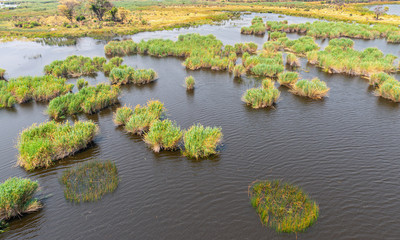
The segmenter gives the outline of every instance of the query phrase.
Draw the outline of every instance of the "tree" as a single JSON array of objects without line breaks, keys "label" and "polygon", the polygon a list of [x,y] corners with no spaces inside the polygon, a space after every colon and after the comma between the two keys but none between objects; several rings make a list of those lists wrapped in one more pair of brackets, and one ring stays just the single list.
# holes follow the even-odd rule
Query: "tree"
[{"label": "tree", "polygon": [[382,6],[378,6],[373,9],[376,15],[376,20],[379,20],[379,17],[387,12],[390,9],[387,7],[383,8]]},{"label": "tree", "polygon": [[112,21],[116,22],[117,21],[117,17],[116,16],[118,11],[118,7],[117,9],[114,5],[109,12],[111,14],[112,20]]},{"label": "tree", "polygon": [[75,8],[81,4],[76,0],[60,0],[60,4],[58,7],[58,9],[61,13],[63,15],[71,21],[69,22],[72,22],[75,14]]},{"label": "tree", "polygon": [[94,12],[99,21],[103,21],[103,18],[104,14],[112,8],[112,4],[107,0],[89,0],[89,9]]}]

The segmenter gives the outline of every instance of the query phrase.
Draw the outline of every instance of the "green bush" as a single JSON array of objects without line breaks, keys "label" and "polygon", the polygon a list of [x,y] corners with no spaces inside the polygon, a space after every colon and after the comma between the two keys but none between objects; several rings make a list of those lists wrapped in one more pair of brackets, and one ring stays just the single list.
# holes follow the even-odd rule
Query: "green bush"
[{"label": "green bush", "polygon": [[183,137],[184,143],[185,148],[183,154],[188,157],[197,159],[207,157],[217,153],[217,145],[221,142],[223,135],[220,128],[214,127],[215,128],[209,127],[205,127],[201,124],[197,124],[192,126],[185,132]]},{"label": "green bush", "polygon": [[148,132],[144,135],[144,141],[149,144],[154,152],[158,152],[161,150],[173,150],[177,148],[179,142],[182,137],[182,132],[179,126],[167,119],[162,121],[156,120],[152,123],[150,128]]}]

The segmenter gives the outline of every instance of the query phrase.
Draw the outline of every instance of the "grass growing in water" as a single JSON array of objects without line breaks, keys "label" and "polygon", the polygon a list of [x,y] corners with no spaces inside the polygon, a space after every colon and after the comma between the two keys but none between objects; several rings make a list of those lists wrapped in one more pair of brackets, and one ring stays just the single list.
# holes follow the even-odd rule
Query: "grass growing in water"
[{"label": "grass growing in water", "polygon": [[8,91],[7,90],[7,82],[5,81],[0,81],[0,108],[11,107],[17,102],[14,96]]},{"label": "grass growing in water", "polygon": [[209,127],[205,127],[201,124],[197,124],[192,126],[185,132],[183,137],[184,143],[185,148],[183,154],[188,157],[197,159],[207,157],[217,153],[216,147],[221,141],[223,136],[221,128],[213,127],[215,128]]},{"label": "grass growing in water", "polygon": [[59,76],[72,77],[86,76],[91,75],[101,70],[103,65],[107,60],[103,57],[94,57],[93,59],[89,57],[79,56],[74,55],[68,57],[64,60],[58,60],[54,61],[50,64],[45,66],[44,69],[45,73],[59,77]]},{"label": "grass growing in water", "polygon": [[194,77],[190,76],[189,76],[185,78],[186,89],[189,90],[193,90],[195,85],[195,81]]},{"label": "grass growing in water", "polygon": [[123,66],[113,68],[109,74],[109,78],[112,84],[120,85],[129,84],[127,83],[141,84],[145,84],[149,83],[153,81],[157,78],[157,73],[152,69],[136,69],[136,70],[132,67],[124,65],[121,65]]},{"label": "grass growing in water", "polygon": [[125,106],[117,109],[114,115],[113,119],[114,123],[118,126],[122,126],[126,125],[126,124],[132,115],[133,115],[134,111],[129,107]]},{"label": "grass growing in water", "polygon": [[33,181],[29,179],[23,178],[18,178],[14,177],[10,178],[0,185],[0,233],[1,231],[1,223],[6,224],[2,221],[8,220],[14,217],[19,216],[23,214],[31,213],[37,211],[43,207],[40,201],[33,197],[37,190],[39,186],[37,181]]},{"label": "grass growing in water", "polygon": [[149,131],[144,135],[144,141],[149,144],[154,152],[158,152],[161,150],[173,150],[177,148],[179,142],[182,137],[182,132],[179,126],[167,119],[163,120],[164,121],[157,120],[152,123]]},{"label": "grass growing in water", "polygon": [[126,40],[124,41],[111,41],[106,45],[104,47],[105,54],[108,56],[122,56],[129,55],[137,53],[137,44],[132,40]]},{"label": "grass growing in water", "polygon": [[376,73],[372,74],[370,78],[369,79],[369,84],[374,86],[378,86],[384,83],[385,81],[390,80],[394,80],[394,78],[388,74],[383,72],[379,72],[381,73]]},{"label": "grass growing in water", "polygon": [[299,77],[298,73],[296,72],[285,72],[280,74],[279,73],[278,79],[278,83],[285,86],[290,87],[294,85],[297,81]]},{"label": "grass growing in water", "polygon": [[81,164],[76,167],[64,171],[60,180],[63,185],[65,186],[64,193],[65,198],[73,202],[80,202],[97,201],[105,194],[113,192],[117,188],[119,180],[118,173],[115,163],[108,161],[103,162],[99,161],[93,161]]},{"label": "grass growing in water", "polygon": [[249,27],[242,27],[241,30],[241,34],[252,35],[252,34],[257,35],[264,35],[266,31],[266,28],[263,21],[261,17],[260,17],[257,16],[253,18],[251,22],[251,26]]},{"label": "grass growing in water", "polygon": [[400,102],[400,82],[394,79],[389,79],[382,83],[378,88],[376,92],[377,94],[378,95],[382,97],[390,100],[394,102]]},{"label": "grass growing in water", "polygon": [[78,90],[82,90],[81,89],[88,86],[88,82],[86,80],[82,78],[81,78],[77,80],[77,86]]},{"label": "grass growing in water", "polygon": [[118,86],[112,86],[104,84],[100,84],[93,86],[85,87],[75,94],[71,93],[58,97],[50,101],[47,112],[52,118],[56,119],[63,118],[69,115],[72,115],[80,113],[84,113],[91,114],[101,110],[114,104],[118,102],[118,98],[120,93],[120,90]]},{"label": "grass growing in water", "polygon": [[278,181],[258,181],[249,187],[249,193],[252,205],[258,213],[263,224],[272,228],[279,232],[295,233],[303,231],[310,226],[315,223],[319,215],[319,208],[315,201],[314,201],[298,187]]},{"label": "grass growing in water", "polygon": [[241,65],[236,65],[234,68],[233,72],[235,77],[241,77],[246,71],[246,69],[242,66],[244,65],[239,64]]},{"label": "grass growing in water", "polygon": [[314,99],[320,99],[326,96],[329,90],[325,82],[321,81],[317,78],[315,78],[311,80],[311,81],[303,79],[304,80],[299,80],[297,83],[292,86],[291,92],[297,95],[302,96],[308,97]]},{"label": "grass growing in water", "polygon": [[27,170],[32,170],[36,168],[48,167],[52,165],[54,161],[61,159],[73,154],[82,149],[86,148],[98,132],[98,126],[94,123],[90,121],[79,121],[72,125],[67,121],[63,124],[51,121],[38,125],[34,124],[29,128],[24,130],[19,137],[17,147],[19,152],[18,165],[25,168]]},{"label": "grass growing in water", "polygon": [[0,79],[4,79],[4,77],[6,70],[1,68],[0,69]]},{"label": "grass growing in water", "polygon": [[246,104],[251,106],[251,107],[256,109],[269,107],[276,103],[280,95],[280,91],[275,88],[270,88],[266,89],[262,88],[253,88],[249,89],[243,94],[242,99]]},{"label": "grass growing in water", "polygon": [[288,53],[286,59],[286,64],[294,67],[301,67],[299,58],[295,55],[291,53]]}]

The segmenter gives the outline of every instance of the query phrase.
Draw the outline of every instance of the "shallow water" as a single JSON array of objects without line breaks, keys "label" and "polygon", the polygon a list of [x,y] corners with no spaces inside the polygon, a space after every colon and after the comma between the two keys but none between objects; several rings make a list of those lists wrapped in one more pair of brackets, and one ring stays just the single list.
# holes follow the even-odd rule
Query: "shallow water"
[{"label": "shallow water", "polygon": [[[295,239],[295,235],[277,233],[261,224],[259,218],[250,204],[247,194],[248,185],[256,179],[281,179],[301,186],[320,205],[320,216],[316,224],[297,237],[301,239],[397,239],[400,234],[399,223],[400,166],[398,140],[400,133],[399,106],[375,96],[365,80],[360,78],[326,74],[302,60],[301,77],[310,78],[317,76],[331,87],[329,97],[321,101],[314,101],[295,96],[282,87],[280,100],[275,109],[253,110],[239,100],[245,90],[261,84],[260,79],[249,77],[238,79],[226,72],[186,70],[179,58],[163,58],[135,55],[124,58],[124,63],[135,67],[155,69],[160,77],[154,83],[140,87],[122,86],[121,105],[140,105],[153,98],[164,102],[170,118],[186,129],[195,123],[213,126],[221,126],[224,136],[221,153],[217,156],[199,161],[188,160],[178,152],[153,153],[139,137],[124,133],[112,123],[112,114],[117,106],[94,115],[78,115],[77,119],[91,119],[99,124],[101,132],[90,149],[58,162],[52,168],[30,172],[14,166],[17,160],[16,142],[19,132],[34,123],[40,123],[50,119],[43,113],[48,105],[33,103],[18,105],[13,109],[0,111],[1,134],[0,139],[0,182],[14,176],[29,177],[39,181],[45,206],[42,211],[11,222],[9,231],[0,237],[6,239],[239,239]],[[85,38],[79,40],[76,46],[55,47],[20,41],[0,44],[0,67],[6,69],[9,77],[42,74],[43,66],[57,59],[63,59],[70,55],[104,56],[103,47],[106,42]],[[64,170],[89,159],[113,160],[117,165],[121,182],[115,192],[94,203],[72,204],[64,199],[62,187],[58,180]],[[249,24],[253,15],[244,15],[242,20],[230,21],[223,25],[138,34],[131,37],[136,40],[162,37],[176,39],[178,35],[191,32],[215,35],[226,44],[253,41],[261,45],[268,37],[240,36],[240,27]],[[392,53],[394,48],[383,40],[365,41],[356,40],[355,48],[375,46]],[[192,74],[196,80],[196,87],[193,93],[186,92],[183,78]],[[89,78],[91,84],[108,81],[100,74],[95,78]],[[290,23],[310,21],[303,18],[285,17]],[[276,14],[256,14],[268,17],[272,20],[280,20]]]},{"label": "shallow water", "polygon": [[368,6],[367,8],[373,11],[374,8],[378,6],[382,6],[383,8],[388,7],[389,7],[389,9],[387,13],[389,15],[396,15],[400,16],[400,4],[387,4],[385,5],[376,5]]}]

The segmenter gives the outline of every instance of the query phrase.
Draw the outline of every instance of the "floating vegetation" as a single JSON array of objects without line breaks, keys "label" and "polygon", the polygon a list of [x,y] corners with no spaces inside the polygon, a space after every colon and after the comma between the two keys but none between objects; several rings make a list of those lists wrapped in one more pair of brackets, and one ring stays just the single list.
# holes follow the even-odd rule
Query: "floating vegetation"
[{"label": "floating vegetation", "polygon": [[52,165],[54,161],[61,159],[73,154],[82,149],[86,148],[98,132],[98,126],[91,121],[78,121],[71,125],[69,121],[63,123],[57,123],[54,121],[50,121],[38,125],[34,124],[29,128],[24,130],[20,135],[18,141],[17,148],[19,152],[18,165],[25,168],[27,170],[31,170],[38,168],[48,167]]},{"label": "floating vegetation", "polygon": [[278,82],[280,85],[284,85],[288,87],[294,86],[299,78],[299,76],[297,72],[285,72],[278,75]]},{"label": "floating vegetation", "polygon": [[301,67],[299,58],[295,55],[291,53],[288,53],[286,59],[286,64],[291,66],[294,67]]},{"label": "floating vegetation", "polygon": [[54,61],[50,64],[45,66],[44,69],[45,73],[59,77],[61,76],[68,77],[74,77],[87,76],[92,75],[101,70],[103,65],[107,60],[103,57],[94,57],[93,59],[89,57],[79,56],[74,55],[68,57],[64,60],[58,60]]},{"label": "floating vegetation", "polygon": [[307,56],[308,59],[311,64],[317,64],[325,71],[331,73],[344,73],[352,75],[356,75],[369,76],[375,73],[382,72],[395,72],[397,67],[393,65],[394,61],[397,57],[391,54],[385,55],[377,48],[367,48],[363,51],[359,51],[355,50],[350,47],[354,44],[352,40],[341,38],[343,39],[334,39],[329,41],[329,45],[322,51],[317,52],[313,51],[309,52]]},{"label": "floating vegetation", "polygon": [[132,40],[126,40],[124,41],[111,41],[106,45],[104,47],[105,54],[108,56],[122,56],[136,54],[137,52],[137,44]]},{"label": "floating vegetation", "polygon": [[185,78],[186,89],[189,90],[193,90],[195,85],[195,81],[194,77],[190,76],[189,76]]},{"label": "floating vegetation", "polygon": [[102,198],[103,195],[113,192],[117,188],[119,181],[117,168],[114,162],[108,161],[103,162],[99,161],[91,161],[79,165],[73,168],[64,171],[60,180],[65,187],[64,191],[64,195],[67,200],[78,203],[83,202],[96,201]]},{"label": "floating vegetation", "polygon": [[0,69],[0,79],[4,79],[4,77],[6,70],[1,68]]},{"label": "floating vegetation", "polygon": [[29,179],[13,177],[8,179],[3,183],[0,184],[0,234],[3,227],[1,227],[6,225],[5,221],[15,217],[30,213],[35,212],[42,208],[41,202],[37,199],[33,197],[38,189],[39,185],[37,181],[33,181]]},{"label": "floating vegetation", "polygon": [[266,28],[263,21],[261,17],[255,16],[257,17],[254,17],[251,23],[251,26],[249,27],[242,27],[241,30],[241,34],[252,35],[252,34],[257,35],[264,35],[266,31]]},{"label": "floating vegetation", "polygon": [[291,92],[297,95],[302,96],[308,97],[314,99],[320,99],[326,96],[329,90],[325,82],[321,81],[317,78],[315,78],[310,81],[308,80],[301,80],[297,81],[297,83],[293,85],[292,86]]},{"label": "floating vegetation", "polygon": [[28,76],[9,80],[8,82],[0,81],[0,92],[1,96],[0,101],[0,107],[12,107],[15,102],[24,103],[29,101],[34,100],[39,102],[48,101],[60,95],[66,94],[71,91],[74,85],[66,83],[66,79],[62,78],[58,78],[53,76],[47,76],[33,77]]},{"label": "floating vegetation", "polygon": [[384,83],[385,81],[390,80],[394,80],[394,78],[388,74],[383,72],[379,72],[381,73],[376,73],[372,74],[370,78],[369,79],[369,84],[374,86],[378,86]]},{"label": "floating vegetation", "polygon": [[184,143],[185,148],[183,154],[188,157],[197,159],[207,157],[217,153],[216,147],[221,141],[223,136],[221,128],[213,127],[205,127],[201,124],[197,124],[192,126],[185,132],[183,137]]},{"label": "floating vegetation", "polygon": [[145,84],[149,83],[153,81],[157,78],[157,73],[152,69],[136,69],[136,70],[132,67],[125,65],[121,65],[123,66],[113,68],[109,74],[109,78],[112,84],[121,85],[132,83],[135,84]]},{"label": "floating vegetation", "polygon": [[319,215],[319,206],[309,196],[298,187],[279,181],[258,181],[248,188],[252,206],[255,208],[263,224],[272,228],[279,232],[295,233],[303,231],[315,223]]},{"label": "floating vegetation", "polygon": [[79,90],[83,88],[88,86],[88,83],[85,79],[81,78],[77,80],[77,86],[78,90]]},{"label": "floating vegetation", "polygon": [[104,84],[97,84],[99,85],[85,87],[75,94],[71,93],[58,97],[50,101],[47,112],[52,118],[56,119],[63,118],[67,116],[82,113],[92,114],[117,103],[120,92],[119,86],[112,86]]},{"label": "floating vegetation", "polygon": [[144,139],[145,142],[150,145],[150,146],[154,152],[158,152],[161,150],[175,150],[178,146],[179,141],[182,137],[182,132],[179,126],[167,119],[163,120],[164,121],[157,120],[152,123],[149,131],[145,134]]},{"label": "floating vegetation", "polygon": [[394,102],[400,102],[400,82],[392,78],[385,81],[378,87],[376,93],[378,94],[377,95],[390,100]]}]

